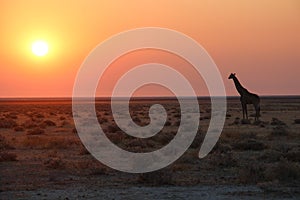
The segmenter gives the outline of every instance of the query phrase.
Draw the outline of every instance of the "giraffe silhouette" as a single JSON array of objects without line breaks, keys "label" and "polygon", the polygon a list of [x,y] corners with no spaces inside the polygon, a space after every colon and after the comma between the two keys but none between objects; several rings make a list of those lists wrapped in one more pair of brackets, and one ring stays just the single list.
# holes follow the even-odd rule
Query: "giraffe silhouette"
[{"label": "giraffe silhouette", "polygon": [[235,86],[237,90],[241,97],[240,96],[240,100],[242,105],[243,114],[243,118],[244,120],[246,115],[246,119],[248,119],[247,106],[247,104],[253,104],[254,108],[256,112],[255,117],[255,121],[258,121],[260,114],[260,99],[258,95],[251,93],[241,85],[241,84],[237,78],[235,73],[231,73],[228,79],[233,79]]}]

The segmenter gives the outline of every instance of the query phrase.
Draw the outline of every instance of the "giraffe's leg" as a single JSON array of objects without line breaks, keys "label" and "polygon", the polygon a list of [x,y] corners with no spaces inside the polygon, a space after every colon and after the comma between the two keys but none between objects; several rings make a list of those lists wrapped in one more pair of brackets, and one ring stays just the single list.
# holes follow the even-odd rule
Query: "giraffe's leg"
[{"label": "giraffe's leg", "polygon": [[245,105],[245,109],[246,119],[248,120],[247,105],[246,103]]},{"label": "giraffe's leg", "polygon": [[242,103],[243,116],[243,119],[245,119],[245,113],[244,104]]},{"label": "giraffe's leg", "polygon": [[253,105],[255,112],[255,121],[257,121],[257,105],[253,103]]},{"label": "giraffe's leg", "polygon": [[255,105],[256,115],[256,116],[255,120],[258,121],[259,120],[260,112],[260,106],[259,104]]},{"label": "giraffe's leg", "polygon": [[259,110],[258,105],[255,105],[255,109],[256,113],[255,117],[255,121],[258,121],[259,115],[258,108]]},{"label": "giraffe's leg", "polygon": [[242,102],[242,107],[243,115],[243,119],[245,119],[245,106]]},{"label": "giraffe's leg", "polygon": [[257,109],[257,118],[259,121],[260,113],[260,104],[258,104]]}]

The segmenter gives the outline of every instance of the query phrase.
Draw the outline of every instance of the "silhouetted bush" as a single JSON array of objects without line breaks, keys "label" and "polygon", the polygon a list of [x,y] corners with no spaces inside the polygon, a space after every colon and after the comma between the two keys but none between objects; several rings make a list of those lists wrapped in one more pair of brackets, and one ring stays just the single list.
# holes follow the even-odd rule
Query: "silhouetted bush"
[{"label": "silhouetted bush", "polygon": [[29,130],[27,131],[27,135],[40,135],[45,133],[45,131],[43,129],[39,128],[34,128],[36,129]]},{"label": "silhouetted bush", "polygon": [[241,122],[241,124],[251,124],[251,121],[248,119],[242,119]]},{"label": "silhouetted bush", "polygon": [[117,125],[110,125],[107,127],[107,131],[110,133],[114,133],[121,130]]},{"label": "silhouetted bush", "polygon": [[5,152],[1,152],[0,155],[0,162],[11,161],[17,161],[17,155],[13,153]]},{"label": "silhouetted bush", "polygon": [[17,123],[12,119],[1,118],[0,121],[0,128],[12,128],[17,126]]},{"label": "silhouetted bush", "polygon": [[248,184],[255,184],[257,183],[265,180],[265,176],[264,171],[265,173],[265,169],[262,165],[258,165],[257,162],[253,161],[254,162],[250,163],[239,170],[238,175],[238,179],[241,183]]},{"label": "silhouetted bush", "polygon": [[32,120],[29,120],[25,121],[22,125],[23,127],[27,129],[36,128],[37,126],[37,124]]},{"label": "silhouetted bush", "polygon": [[300,153],[299,149],[292,149],[290,150],[286,153],[284,157],[289,161],[300,162]]},{"label": "silhouetted bush", "polygon": [[282,182],[290,182],[294,180],[300,180],[300,167],[299,163],[293,162],[289,162],[287,159],[281,158],[279,162],[274,166],[273,166],[267,170],[266,169],[265,175],[267,180],[278,180]]},{"label": "silhouetted bush", "polygon": [[56,123],[50,120],[44,120],[46,121],[42,122],[48,126],[56,126]]},{"label": "silhouetted bush", "polygon": [[34,115],[36,118],[44,118],[46,117],[42,114],[39,113]]},{"label": "silhouetted bush", "polygon": [[63,120],[67,119],[63,116],[62,116],[58,119]]},{"label": "silhouetted bush", "polygon": [[264,151],[262,155],[259,158],[258,156],[258,160],[264,160],[262,161],[272,163],[274,162],[278,162],[283,155],[284,154],[280,152],[275,150],[267,150],[265,151]]},{"label": "silhouetted bush", "polygon": [[274,127],[271,133],[272,136],[287,136],[288,134],[288,132],[285,127],[281,126],[277,126],[275,127]]},{"label": "silhouetted bush", "polygon": [[1,134],[0,136],[0,150],[5,150],[16,149],[14,147],[9,144],[5,138],[5,136],[4,138]]},{"label": "silhouetted bush", "polygon": [[234,149],[239,150],[251,150],[256,151],[265,149],[266,147],[264,143],[253,139],[248,139],[250,140],[242,141],[235,143],[232,145]]},{"label": "silhouetted bush", "polygon": [[282,121],[276,118],[272,118],[272,120],[270,124],[273,125],[286,126],[286,124]]},{"label": "silhouetted bush", "polygon": [[62,160],[60,159],[62,158],[54,157],[56,158],[51,158],[45,161],[44,164],[47,168],[54,169],[61,169],[65,168],[65,166]]},{"label": "silhouetted bush", "polygon": [[211,158],[211,163],[213,166],[224,167],[228,168],[229,167],[235,167],[237,164],[237,160],[231,155],[233,154],[219,153],[215,153],[217,154],[213,154]]},{"label": "silhouetted bush", "polygon": [[154,186],[165,185],[171,185],[173,184],[172,179],[172,172],[167,170],[163,170],[161,171],[157,171],[153,172],[145,173],[140,174],[138,178],[138,182],[144,184],[149,184]]},{"label": "silhouetted bush", "polygon": [[14,128],[14,131],[19,132],[21,132],[25,130],[22,126],[18,126]]},{"label": "silhouetted bush", "polygon": [[296,124],[300,124],[300,119],[295,119],[294,122]]}]

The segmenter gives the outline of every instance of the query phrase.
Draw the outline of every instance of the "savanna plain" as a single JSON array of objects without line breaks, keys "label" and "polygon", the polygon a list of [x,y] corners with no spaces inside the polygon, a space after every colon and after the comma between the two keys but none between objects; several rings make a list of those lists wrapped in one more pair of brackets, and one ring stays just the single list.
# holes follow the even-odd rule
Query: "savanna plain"
[{"label": "savanna plain", "polygon": [[[215,147],[205,158],[199,159],[198,154],[211,118],[211,106],[210,99],[201,98],[198,100],[200,108],[200,126],[194,141],[186,152],[176,161],[170,165],[158,171],[147,173],[133,174],[117,171],[106,166],[94,158],[85,148],[78,135],[73,121],[72,104],[71,99],[1,99],[0,107],[0,199],[300,199],[300,96],[286,97],[261,97],[261,116],[259,121],[254,121],[254,109],[248,105],[249,120],[243,120],[241,106],[238,98],[228,96],[226,118],[223,131]],[[156,135],[148,139],[135,138],[124,133],[114,121],[109,100],[97,100],[95,105],[99,123],[107,136],[112,142],[121,148],[133,152],[150,152],[158,149],[168,144],[175,136],[180,125],[180,105],[176,99],[133,99],[130,103],[130,114],[135,123],[142,126],[150,123],[149,112],[150,106],[157,103],[163,105],[167,112],[167,119],[162,130]]]}]

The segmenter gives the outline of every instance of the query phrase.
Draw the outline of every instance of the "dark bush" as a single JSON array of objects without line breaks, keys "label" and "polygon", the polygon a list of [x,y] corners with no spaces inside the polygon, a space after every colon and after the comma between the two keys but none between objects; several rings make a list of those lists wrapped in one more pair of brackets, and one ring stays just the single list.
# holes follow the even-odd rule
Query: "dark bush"
[{"label": "dark bush", "polygon": [[44,130],[39,128],[34,128],[36,129],[29,130],[27,131],[27,135],[40,135],[45,133],[45,131]]},{"label": "dark bush", "polygon": [[250,150],[257,151],[262,150],[266,148],[266,145],[262,142],[252,139],[250,139],[246,141],[241,141],[236,143],[232,145],[234,149],[239,150]]},{"label": "dark bush", "polygon": [[287,136],[288,134],[288,132],[285,127],[281,126],[277,126],[275,127],[274,127],[271,133],[272,136]]},{"label": "dark bush", "polygon": [[48,126],[56,126],[56,123],[50,120],[46,120],[42,123]]},{"label": "dark bush", "polygon": [[1,152],[0,155],[0,162],[11,161],[17,161],[17,155],[13,153],[5,152]]},{"label": "dark bush", "polygon": [[273,125],[286,126],[286,124],[282,121],[276,118],[272,118],[272,120],[270,124]]},{"label": "dark bush", "polygon": [[14,131],[19,132],[25,131],[23,130],[25,129],[21,126],[18,126],[14,128]]},{"label": "dark bush", "polygon": [[6,137],[4,137],[0,135],[0,150],[4,150],[15,149],[14,147],[9,144],[5,138]]},{"label": "dark bush", "polygon": [[17,123],[12,119],[1,118],[0,121],[0,128],[12,128],[17,126]]},{"label": "dark bush", "polygon": [[300,119],[295,119],[294,122],[296,124],[300,124]]},{"label": "dark bush", "polygon": [[153,172],[145,173],[140,174],[138,178],[138,182],[143,184],[158,185],[172,185],[172,173],[171,171],[163,170],[161,171],[157,171]]},{"label": "dark bush", "polygon": [[261,165],[257,165],[256,162],[253,161],[253,163],[250,163],[239,170],[238,174],[238,178],[241,183],[248,184],[255,184],[257,183],[265,180],[265,168]]},{"label": "dark bush", "polygon": [[299,163],[293,162],[288,161],[287,159],[281,158],[279,162],[274,166],[273,166],[267,170],[266,169],[265,175],[267,180],[278,180],[282,182],[287,182],[289,183],[294,180],[299,180],[300,178],[300,167]]}]

